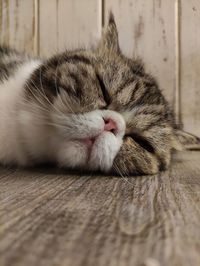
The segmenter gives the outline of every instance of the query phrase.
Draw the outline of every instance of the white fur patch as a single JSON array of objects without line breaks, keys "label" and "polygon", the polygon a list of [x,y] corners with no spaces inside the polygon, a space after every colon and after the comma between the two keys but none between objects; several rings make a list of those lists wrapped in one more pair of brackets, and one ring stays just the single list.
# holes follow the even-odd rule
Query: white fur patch
[{"label": "white fur patch", "polygon": [[11,163],[26,164],[27,159],[25,153],[24,155],[23,149],[21,144],[23,141],[21,138],[20,129],[18,121],[18,112],[19,106],[22,100],[23,94],[23,87],[26,81],[34,70],[39,66],[40,62],[38,61],[31,61],[20,66],[13,76],[8,79],[3,81],[0,85],[0,162],[5,163]]},{"label": "white fur patch", "polygon": [[[100,170],[106,172],[110,170],[113,164],[113,161],[119,150],[122,144],[122,139],[124,135],[125,129],[125,124],[124,120],[120,114],[116,112],[108,110],[103,111],[98,110],[79,115],[71,115],[67,117],[61,116],[60,119],[61,126],[58,126],[58,133],[61,140],[62,138],[61,150],[58,151],[58,161],[62,166],[71,167],[76,167],[80,166],[86,168],[94,170]],[[114,134],[108,131],[104,131],[104,120],[109,118],[116,122],[117,130]],[[86,146],[79,141],[89,137],[90,138],[95,138],[95,141],[90,151],[88,151]],[[60,120],[57,116],[57,122]],[[88,157],[89,161],[87,162]]]},{"label": "white fur patch", "polygon": [[58,152],[58,159],[57,157],[60,166],[63,167],[67,167],[65,166],[72,168],[85,167],[86,163],[87,163],[88,155],[87,147],[82,143],[78,141],[67,141],[66,143],[62,145]]},{"label": "white fur patch", "polygon": [[109,132],[103,132],[98,138],[93,147],[90,158],[89,163],[89,167],[92,169],[96,170],[98,169],[104,172],[108,172],[111,168],[113,164],[113,161],[119,150],[122,144],[122,140],[121,137],[116,137],[113,133]]}]

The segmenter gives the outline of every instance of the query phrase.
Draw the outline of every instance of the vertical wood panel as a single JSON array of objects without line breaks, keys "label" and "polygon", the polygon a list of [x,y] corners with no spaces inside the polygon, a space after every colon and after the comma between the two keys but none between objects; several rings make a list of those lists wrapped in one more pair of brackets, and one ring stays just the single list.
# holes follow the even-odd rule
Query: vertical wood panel
[{"label": "vertical wood panel", "polygon": [[181,1],[181,107],[182,119],[185,130],[189,131],[200,136],[200,4],[199,0],[191,0],[189,1]]},{"label": "vertical wood panel", "polygon": [[125,53],[130,56],[141,56],[146,65],[147,70],[151,72],[158,79],[160,86],[168,100],[174,105],[175,85],[175,26],[174,5],[174,1],[158,0],[113,0],[105,0],[105,13],[106,19],[109,9],[113,11],[119,31],[120,46]]},{"label": "vertical wood panel", "polygon": [[101,33],[101,0],[69,0],[68,1],[64,0],[59,0],[58,15],[59,39],[59,50],[65,49],[65,47],[69,48],[73,48],[79,46],[91,46],[91,44],[95,42],[96,39],[100,37]]},{"label": "vertical wood panel", "polygon": [[[58,17],[57,11],[58,13],[58,1],[52,0],[40,0],[39,3],[39,51],[40,55],[45,56],[55,53],[58,51],[58,36],[57,32],[58,28],[57,21]],[[48,9],[47,7],[48,4]]]},{"label": "vertical wood panel", "polygon": [[[66,48],[71,49],[88,46],[95,42],[96,39],[100,37],[101,31],[101,19],[102,15],[101,6],[101,0],[81,0],[83,1],[75,0],[47,0],[41,0],[40,3],[40,54],[47,56],[57,51],[61,51]],[[47,1],[48,3],[48,9],[47,6]]]},{"label": "vertical wood panel", "polygon": [[9,45],[21,51],[25,51],[27,52],[34,53],[34,46],[35,42],[34,39],[36,38],[34,14],[34,0],[0,0],[0,43],[2,44]]}]

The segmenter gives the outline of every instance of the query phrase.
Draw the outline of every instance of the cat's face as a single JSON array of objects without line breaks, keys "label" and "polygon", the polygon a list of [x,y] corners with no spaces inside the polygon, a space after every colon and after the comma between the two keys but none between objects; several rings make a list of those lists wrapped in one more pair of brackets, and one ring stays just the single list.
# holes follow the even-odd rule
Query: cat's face
[{"label": "cat's face", "polygon": [[[172,130],[170,125],[172,117],[165,100],[160,92],[154,79],[145,73],[142,65],[138,62],[123,56],[119,49],[117,29],[112,15],[106,30],[97,49],[93,51],[79,50],[65,53],[52,58],[38,70],[32,78],[34,85],[31,89],[40,88],[39,92],[33,92],[40,98],[44,94],[46,98],[40,100],[49,105],[49,118],[55,129],[53,138],[59,150],[58,155],[58,161],[62,166],[107,171],[111,170],[122,174],[139,173],[156,173],[161,166],[169,163],[169,155]],[[157,144],[165,138],[167,155],[162,155],[157,148]],[[155,141],[153,141],[153,134],[158,133]],[[27,90],[30,97],[34,93]],[[160,125],[165,129],[160,131]]]}]

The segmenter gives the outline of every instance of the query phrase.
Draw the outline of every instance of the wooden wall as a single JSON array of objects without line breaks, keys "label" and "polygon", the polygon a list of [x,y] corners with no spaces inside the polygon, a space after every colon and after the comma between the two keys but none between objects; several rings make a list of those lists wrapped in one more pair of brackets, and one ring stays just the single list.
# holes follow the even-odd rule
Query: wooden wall
[{"label": "wooden wall", "polygon": [[74,48],[82,46],[89,46],[94,43],[100,38],[103,25],[106,24],[108,11],[111,9],[114,13],[119,32],[120,45],[124,53],[129,56],[141,56],[145,62],[148,70],[157,77],[161,88],[175,110],[178,121],[183,125],[185,129],[200,136],[200,0],[154,0],[0,0],[0,43],[8,44],[20,50],[29,52],[36,55],[48,56],[57,51],[61,51],[66,48]]}]

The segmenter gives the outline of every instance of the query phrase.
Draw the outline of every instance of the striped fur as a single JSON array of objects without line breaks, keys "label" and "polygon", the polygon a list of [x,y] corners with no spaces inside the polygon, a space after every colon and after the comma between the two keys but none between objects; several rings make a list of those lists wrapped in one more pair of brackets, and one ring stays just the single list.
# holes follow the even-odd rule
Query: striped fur
[{"label": "striped fur", "polygon": [[[161,92],[156,81],[151,75],[147,74],[141,61],[125,57],[120,50],[116,25],[111,13],[108,25],[97,48],[93,50],[81,50],[68,51],[54,56],[49,59],[40,61],[27,78],[23,85],[21,102],[17,106],[18,118],[23,141],[23,164],[27,165],[31,162],[55,161],[62,166],[83,169],[110,171],[123,175],[136,174],[155,174],[160,170],[165,169],[169,166],[171,158],[171,150],[177,146],[177,132],[173,113]],[[12,77],[25,63],[35,60],[6,48],[0,48],[0,83],[4,83]],[[78,139],[94,138],[89,127],[92,122],[92,129],[98,137],[96,150],[91,152],[93,158],[89,160],[84,144]],[[101,133],[102,121],[108,116],[112,118],[120,129],[116,136],[111,133]],[[7,163],[13,162],[20,164],[16,159],[11,160],[3,158],[0,162]],[[88,124],[85,130],[83,121]],[[55,149],[55,154],[50,151]],[[63,140],[64,136],[68,139]]]}]

